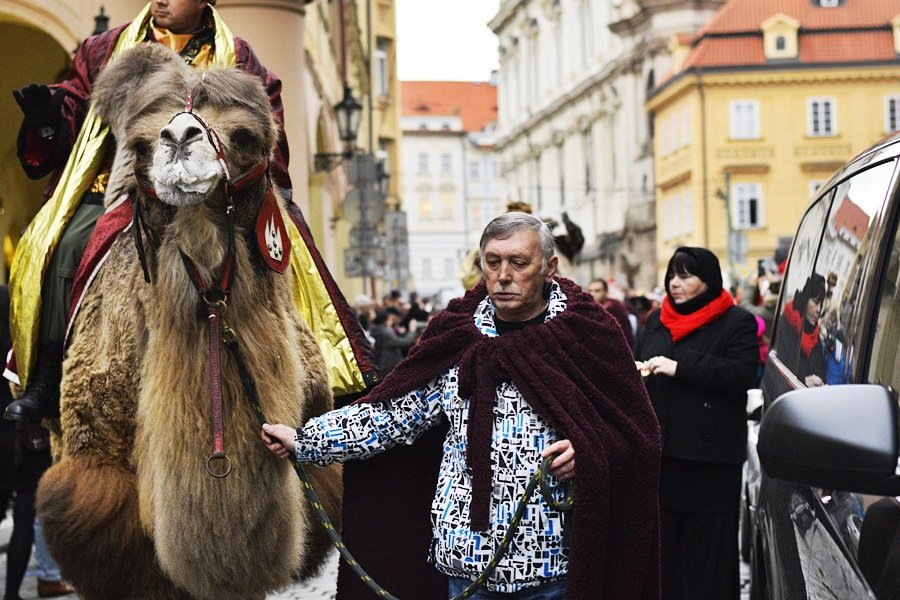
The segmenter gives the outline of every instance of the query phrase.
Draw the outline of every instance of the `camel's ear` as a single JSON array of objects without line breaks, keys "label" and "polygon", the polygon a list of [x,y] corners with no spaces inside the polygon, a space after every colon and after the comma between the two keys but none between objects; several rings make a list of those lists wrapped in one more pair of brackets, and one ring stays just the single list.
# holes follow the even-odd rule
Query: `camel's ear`
[{"label": "camel's ear", "polygon": [[184,87],[183,79],[191,76],[191,70],[175,52],[160,44],[142,44],[124,53],[105,67],[95,81],[91,98],[98,116],[111,126],[117,136],[122,132],[126,123],[142,114],[152,104]]}]

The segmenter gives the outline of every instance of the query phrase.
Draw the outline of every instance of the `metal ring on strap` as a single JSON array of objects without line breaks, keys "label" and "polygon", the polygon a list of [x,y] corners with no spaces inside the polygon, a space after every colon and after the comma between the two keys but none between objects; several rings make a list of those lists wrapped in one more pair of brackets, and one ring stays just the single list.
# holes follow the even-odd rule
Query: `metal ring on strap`
[{"label": "metal ring on strap", "polygon": [[[207,458],[206,469],[209,474],[210,475],[216,478],[224,478],[228,476],[232,470],[232,464],[230,459],[224,454],[218,455],[220,454],[213,453]],[[224,464],[224,471],[215,471],[212,467],[214,461],[222,461]]]}]

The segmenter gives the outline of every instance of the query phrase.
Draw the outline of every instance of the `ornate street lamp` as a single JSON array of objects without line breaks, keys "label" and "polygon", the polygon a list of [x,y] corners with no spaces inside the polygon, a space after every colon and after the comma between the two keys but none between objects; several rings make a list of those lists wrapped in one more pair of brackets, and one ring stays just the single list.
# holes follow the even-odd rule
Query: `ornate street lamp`
[{"label": "ornate street lamp", "polygon": [[92,34],[95,35],[102,33],[108,30],[109,21],[109,17],[105,13],[105,8],[101,5],[99,10],[99,14],[94,17],[95,23],[95,28]]},{"label": "ornate street lamp", "polygon": [[344,84],[344,98],[334,106],[337,119],[340,139],[346,145],[343,153],[317,153],[314,157],[315,171],[329,171],[334,169],[344,160],[352,157],[360,123],[363,107],[355,98],[349,85]]}]

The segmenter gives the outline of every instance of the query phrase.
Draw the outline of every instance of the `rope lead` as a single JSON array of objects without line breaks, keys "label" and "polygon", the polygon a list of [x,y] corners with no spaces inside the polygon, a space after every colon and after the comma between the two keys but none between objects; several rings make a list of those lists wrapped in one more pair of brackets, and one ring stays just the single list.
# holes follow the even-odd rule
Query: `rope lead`
[{"label": "rope lead", "polygon": [[[552,455],[542,460],[520,497],[510,525],[484,571],[465,589],[449,600],[463,600],[468,598],[483,586],[507,552],[529,502],[536,488],[540,487],[540,492],[553,510],[565,513],[570,511],[573,506],[573,481],[566,482],[566,495],[560,502],[553,499],[547,479],[548,468],[557,455]],[[303,467],[293,456],[288,459],[299,478],[304,494],[310,502],[327,535],[346,563],[365,585],[379,597],[389,600],[399,600],[382,587],[370,577],[354,558],[345,545],[325,511]],[[261,409],[255,383],[241,357],[236,340],[225,340],[226,347],[232,352],[248,399],[261,426],[268,422]]]}]

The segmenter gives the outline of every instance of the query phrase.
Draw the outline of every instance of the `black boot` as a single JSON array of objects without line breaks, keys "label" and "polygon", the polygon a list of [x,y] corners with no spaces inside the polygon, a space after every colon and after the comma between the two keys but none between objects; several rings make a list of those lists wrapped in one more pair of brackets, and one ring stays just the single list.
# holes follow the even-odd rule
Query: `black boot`
[{"label": "black boot", "polygon": [[35,368],[30,384],[22,396],[8,405],[3,416],[7,420],[24,422],[31,421],[39,421],[45,418],[55,418],[59,416],[60,390],[63,350],[60,344],[47,344],[40,347]]}]

